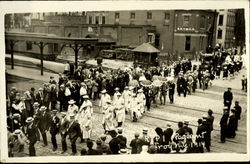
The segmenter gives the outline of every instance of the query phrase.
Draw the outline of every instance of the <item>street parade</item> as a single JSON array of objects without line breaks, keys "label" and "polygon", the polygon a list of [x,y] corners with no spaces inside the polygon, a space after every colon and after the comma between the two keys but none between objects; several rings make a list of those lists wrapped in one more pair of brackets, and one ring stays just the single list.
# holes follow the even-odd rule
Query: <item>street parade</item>
[{"label": "street parade", "polygon": [[[43,83],[40,88],[32,88],[24,92],[23,94],[19,92],[19,88],[13,87],[10,90],[7,99],[8,151],[10,157],[20,157],[25,156],[24,147],[28,147],[28,156],[36,156],[36,146],[38,142],[42,143],[43,147],[47,147],[51,144],[52,151],[60,151],[62,155],[69,150],[73,156],[79,153],[83,155],[120,154],[143,154],[166,153],[199,153],[210,152],[213,139],[211,133],[213,133],[214,120],[213,109],[208,108],[206,113],[197,118],[197,128],[189,126],[189,120],[178,120],[174,129],[171,122],[166,122],[165,128],[155,127],[155,136],[149,136],[147,127],[142,128],[141,131],[135,131],[133,140],[128,140],[126,136],[123,132],[126,124],[135,124],[142,121],[147,113],[153,109],[154,104],[165,106],[176,103],[174,97],[187,97],[196,93],[197,88],[206,92],[213,84],[213,80],[221,78],[226,81],[238,76],[243,67],[243,63],[242,54],[236,53],[233,49],[222,51],[217,47],[210,53],[206,53],[200,52],[199,65],[193,65],[190,60],[184,58],[180,58],[171,65],[156,66],[147,68],[140,68],[140,66],[130,67],[115,70],[111,69],[103,69],[100,65],[97,67],[80,67],[73,71],[70,68],[69,63],[65,64],[64,73],[58,73],[59,79],[57,82],[52,75],[47,83]],[[237,131],[241,117],[241,102],[235,100],[230,87],[221,96],[224,101],[223,113],[220,120],[220,142],[225,143],[228,138],[233,138],[237,135]],[[97,137],[93,132],[97,126],[94,118],[98,116],[94,113],[99,113],[102,130]],[[247,92],[247,79],[243,74],[242,81],[242,91]],[[79,150],[77,146],[86,143],[85,147]],[[110,136],[110,142],[105,140]]]}]

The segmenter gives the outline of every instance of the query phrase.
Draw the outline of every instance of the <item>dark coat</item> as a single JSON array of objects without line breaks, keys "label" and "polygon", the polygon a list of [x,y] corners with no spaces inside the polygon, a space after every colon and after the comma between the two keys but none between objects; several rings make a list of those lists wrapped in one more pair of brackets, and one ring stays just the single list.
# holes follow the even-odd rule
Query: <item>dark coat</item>
[{"label": "dark coat", "polygon": [[227,123],[229,115],[230,114],[223,114],[222,119],[221,117],[220,124],[221,128],[226,128],[227,127]]},{"label": "dark coat", "polygon": [[131,153],[132,154],[137,154],[138,153],[139,139],[137,138],[135,138],[131,140],[130,147],[132,148]]},{"label": "dark coat", "polygon": [[202,124],[198,125],[198,126],[196,134],[196,142],[200,142],[204,141],[204,134],[202,133],[206,132],[205,126]]},{"label": "dark coat", "polygon": [[169,83],[169,94],[174,94],[175,90],[175,83],[171,83],[170,85]]},{"label": "dark coat", "polygon": [[228,102],[225,101],[230,101],[228,103],[232,104],[231,103],[233,99],[233,95],[231,91],[225,91],[223,96],[224,100],[224,104]]},{"label": "dark coat", "polygon": [[165,144],[170,144],[168,143],[172,142],[172,138],[171,138],[173,134],[173,129],[171,128],[167,128],[163,133],[163,134],[165,138]]},{"label": "dark coat", "polygon": [[44,113],[39,112],[36,117],[37,121],[37,126],[39,129],[41,133],[45,132],[45,130],[49,130],[51,117],[50,116],[46,111],[44,115],[42,114]]},{"label": "dark coat", "polygon": [[234,107],[235,109],[235,115],[238,120],[242,119],[241,118],[241,114],[242,110],[241,106],[240,107],[239,105]]},{"label": "dark coat", "polygon": [[119,146],[120,141],[116,136],[114,139],[113,137],[109,143],[109,146],[112,153],[113,154],[119,154],[120,147]]},{"label": "dark coat", "polygon": [[35,96],[36,101],[41,105],[43,105],[44,99],[45,94],[43,93],[42,97],[40,93],[41,92],[37,92]]},{"label": "dark coat", "polygon": [[26,131],[26,135],[29,141],[35,143],[33,142],[40,141],[40,134],[38,128],[33,124],[32,126],[31,124],[31,129],[28,125]]},{"label": "dark coat", "polygon": [[127,144],[127,138],[121,135],[118,135],[117,137],[120,141],[120,143],[123,142],[126,144]]},{"label": "dark coat", "polygon": [[187,134],[192,135],[193,133],[192,128],[188,127],[189,126],[184,126],[183,129],[185,130],[185,134]]},{"label": "dark coat", "polygon": [[60,123],[58,124],[60,124],[59,128],[60,126],[59,131],[61,133],[66,133],[67,131],[68,125],[69,127],[69,122],[66,118],[65,116],[64,120],[60,119]]},{"label": "dark coat", "polygon": [[209,122],[210,127],[210,131],[214,130],[213,129],[214,116],[208,116],[207,119],[208,124]]},{"label": "dark coat", "polygon": [[60,126],[60,120],[56,115],[55,117],[51,117],[51,118],[50,133],[55,135],[56,134],[59,132]]},{"label": "dark coat", "polygon": [[234,138],[235,134],[235,131],[237,127],[236,128],[237,124],[237,119],[235,115],[231,115],[229,118],[228,127],[227,126],[228,134],[231,138],[232,135]]},{"label": "dark coat", "polygon": [[87,155],[100,155],[103,154],[98,151],[94,149],[91,149],[87,151]]},{"label": "dark coat", "polygon": [[81,131],[80,126],[78,122],[75,121],[71,124],[69,124],[68,129],[68,134],[70,139],[72,139],[76,137],[80,137],[81,135]]}]

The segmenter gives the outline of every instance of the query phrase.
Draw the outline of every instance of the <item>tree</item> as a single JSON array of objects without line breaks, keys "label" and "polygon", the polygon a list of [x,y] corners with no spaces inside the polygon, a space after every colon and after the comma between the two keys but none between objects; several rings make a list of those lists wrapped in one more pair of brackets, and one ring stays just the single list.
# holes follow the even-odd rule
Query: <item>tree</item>
[{"label": "tree", "polygon": [[237,9],[235,15],[235,44],[236,46],[240,46],[241,48],[242,49],[245,45],[245,22],[244,9]]}]

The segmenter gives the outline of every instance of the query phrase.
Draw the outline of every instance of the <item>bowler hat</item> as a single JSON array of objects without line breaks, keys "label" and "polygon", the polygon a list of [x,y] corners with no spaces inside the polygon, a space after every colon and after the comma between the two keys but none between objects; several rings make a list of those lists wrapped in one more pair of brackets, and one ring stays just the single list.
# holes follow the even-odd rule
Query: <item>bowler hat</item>
[{"label": "bowler hat", "polygon": [[16,129],[13,133],[15,135],[21,134],[22,131],[20,129]]}]

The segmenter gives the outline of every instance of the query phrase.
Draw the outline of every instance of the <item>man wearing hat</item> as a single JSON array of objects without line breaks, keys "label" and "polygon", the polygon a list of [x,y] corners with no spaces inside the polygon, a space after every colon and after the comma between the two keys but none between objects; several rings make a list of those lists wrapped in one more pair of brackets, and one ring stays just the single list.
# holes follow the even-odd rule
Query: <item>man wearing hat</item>
[{"label": "man wearing hat", "polygon": [[60,112],[65,111],[67,110],[68,106],[68,102],[66,101],[67,99],[65,95],[65,85],[63,84],[61,84],[58,92],[58,100],[60,103]]},{"label": "man wearing hat", "polygon": [[40,107],[38,106],[40,106],[38,102],[34,102],[33,107],[34,111],[34,115],[38,114]]},{"label": "man wearing hat", "polygon": [[109,93],[108,95],[106,89],[105,89],[100,93],[102,93],[101,98],[99,104],[99,108],[100,106],[102,113],[104,109],[103,109],[105,105],[106,105],[108,100],[111,100]]},{"label": "man wearing hat", "polygon": [[[160,88],[160,100],[161,106],[162,104],[165,105],[166,101],[166,97],[168,89],[168,86],[166,82],[163,82],[163,83]],[[163,101],[162,103],[162,99],[163,97]]]},{"label": "man wearing hat", "polygon": [[80,95],[81,99],[80,100],[81,102],[79,103],[82,103],[84,98],[82,97],[85,95],[87,95],[87,87],[85,83],[84,82],[80,82],[82,83],[79,85],[81,85],[80,90]]},{"label": "man wearing hat", "polygon": [[109,146],[112,154],[119,154],[120,147],[119,146],[120,141],[117,137],[117,132],[115,130],[111,130],[110,133],[110,134],[112,138],[109,143]]},{"label": "man wearing hat", "polygon": [[69,102],[68,100],[69,106],[68,107],[67,116],[71,115],[72,114],[77,114],[79,110],[78,106],[74,104],[76,103],[75,102],[72,98]]},{"label": "man wearing hat", "polygon": [[[172,141],[173,129],[170,127],[173,126],[169,123],[167,123],[167,129],[163,131],[163,135],[165,139],[164,145],[165,145],[169,146]],[[171,151],[172,150],[168,147],[165,151],[165,153],[170,153]]]},{"label": "man wearing hat", "polygon": [[211,136],[211,131],[209,122],[207,120],[207,116],[205,113],[202,117],[203,123],[202,123],[205,128],[204,139],[205,142],[205,146],[208,152],[210,152],[210,148]]},{"label": "man wearing hat", "polygon": [[125,113],[124,100],[120,93],[117,93],[117,98],[113,101],[113,105],[115,110],[114,111],[115,113],[113,114],[115,114],[118,125],[118,127],[121,127],[122,125],[125,121]]},{"label": "man wearing hat", "polygon": [[25,156],[24,149],[24,143],[25,145],[26,138],[23,133],[20,129],[16,129],[12,134],[13,135],[10,135],[8,139],[9,149],[9,154],[11,154],[11,157],[21,157]]},{"label": "man wearing hat", "polygon": [[40,140],[40,134],[38,129],[36,125],[32,122],[35,120],[31,117],[28,117],[26,120],[27,125],[26,132],[27,133],[25,133],[29,142],[29,155],[32,156],[36,156],[36,155],[35,146],[34,148],[35,143],[39,142]]},{"label": "man wearing hat", "polygon": [[81,136],[81,131],[79,123],[75,120],[75,114],[71,113],[69,116],[69,120],[70,119],[67,129],[67,130],[69,137],[71,143],[72,153],[71,155],[75,155],[77,153],[76,142],[77,138]]},{"label": "man wearing hat", "polygon": [[134,134],[135,138],[131,140],[130,145],[130,146],[132,150],[131,149],[131,154],[138,154],[139,152],[138,153],[138,148],[139,144],[138,146],[139,140],[139,133],[137,132]]},{"label": "man wearing hat", "polygon": [[[212,114],[213,114],[213,112],[210,108],[208,111],[207,120],[208,123],[210,128],[209,138],[211,138],[211,132],[213,131],[213,127],[214,117]],[[211,141],[210,139],[209,144],[211,147]]]},{"label": "man wearing hat", "polygon": [[183,76],[183,74],[180,74],[177,79],[177,91],[179,96],[180,96],[182,92],[183,93],[185,98],[186,96],[186,94],[187,82]]},{"label": "man wearing hat", "polygon": [[227,128],[227,137],[230,138],[235,138],[236,134],[235,130],[236,132],[236,125],[237,119],[235,115],[235,109],[233,109],[235,108],[231,109],[231,116],[230,114]]},{"label": "man wearing hat", "polygon": [[229,111],[230,111],[231,104],[233,99],[233,95],[231,91],[231,90],[230,86],[227,91],[225,91],[223,95],[224,101],[224,106],[227,106]]},{"label": "man wearing hat", "polygon": [[48,109],[44,106],[41,106],[40,110],[36,116],[35,115],[34,122],[37,126],[41,133],[43,139],[44,145],[42,146],[47,146],[48,142],[47,144],[47,136],[46,134],[49,129],[50,125],[50,118],[51,120],[50,114],[45,110]]},{"label": "man wearing hat", "polygon": [[151,138],[152,137],[148,136],[148,129],[147,128],[143,128],[142,135],[142,136],[143,137],[139,138],[138,145],[139,145],[138,149],[138,153],[140,153],[142,151],[142,147],[145,145],[149,146],[151,143]]},{"label": "man wearing hat", "polygon": [[69,121],[66,116],[66,112],[61,112],[61,117],[59,125],[59,130],[61,137],[62,148],[62,152],[61,152],[62,154],[67,151],[67,148],[66,137],[68,133],[67,132],[67,128],[69,124]]},{"label": "man wearing hat", "polygon": [[220,133],[221,137],[221,143],[225,143],[226,139],[225,141],[226,138],[227,132],[227,123],[229,116],[229,111],[227,110],[225,110],[220,121],[220,125],[221,129]]},{"label": "man wearing hat", "polygon": [[123,142],[126,146],[127,142],[127,138],[124,136],[123,135],[123,128],[122,127],[118,127],[117,130],[118,133],[117,137],[120,141],[120,143]]},{"label": "man wearing hat", "polygon": [[50,123],[51,121],[50,128],[51,140],[53,147],[53,151],[56,151],[58,147],[57,144],[56,136],[59,132],[60,126],[60,121],[59,117],[56,116],[57,112],[57,110],[52,110],[51,119]]}]

